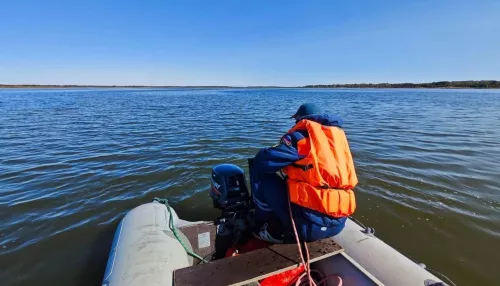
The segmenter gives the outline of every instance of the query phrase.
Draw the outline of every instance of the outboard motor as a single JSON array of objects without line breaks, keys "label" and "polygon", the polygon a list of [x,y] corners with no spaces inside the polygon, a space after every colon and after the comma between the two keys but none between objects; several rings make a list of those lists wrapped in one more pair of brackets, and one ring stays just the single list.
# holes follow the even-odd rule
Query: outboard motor
[{"label": "outboard motor", "polygon": [[211,177],[211,184],[209,192],[212,199],[214,208],[220,209],[223,215],[216,220],[217,230],[215,245],[216,250],[213,259],[219,259],[225,257],[227,249],[239,243],[243,243],[251,232],[250,222],[251,200],[245,179],[244,171],[236,165],[228,164],[221,164],[213,167]]},{"label": "outboard motor", "polygon": [[248,211],[250,208],[250,198],[248,190],[246,186],[244,171],[236,165],[228,164],[220,164],[212,168],[212,173],[210,195],[212,198],[214,208],[220,209],[224,212],[231,212]]}]

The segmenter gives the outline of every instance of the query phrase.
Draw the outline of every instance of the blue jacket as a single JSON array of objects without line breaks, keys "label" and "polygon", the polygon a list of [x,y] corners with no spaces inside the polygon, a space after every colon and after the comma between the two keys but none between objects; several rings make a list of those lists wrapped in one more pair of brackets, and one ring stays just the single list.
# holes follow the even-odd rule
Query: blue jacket
[{"label": "blue jacket", "polygon": [[[251,182],[253,192],[260,193],[265,192],[268,201],[274,200],[273,195],[279,196],[283,196],[283,190],[276,191],[277,188],[285,188],[286,192],[286,182],[280,184],[276,182],[275,173],[303,158],[298,154],[297,143],[302,140],[307,140],[308,136],[307,131],[297,131],[283,136],[278,144],[272,147],[261,149],[255,157],[253,163],[252,173],[254,178],[259,178]],[[292,204],[293,215],[298,228],[302,229],[303,236],[307,237],[307,240],[315,240],[334,235],[341,231],[345,223],[346,218],[334,218],[307,208]],[[314,121],[326,126],[331,126],[342,127],[342,119],[338,116],[324,114],[301,117],[297,119],[297,122],[303,119]],[[275,207],[274,212],[288,212],[288,205],[283,211],[283,207],[281,203],[279,207]],[[289,215],[280,214],[284,221]],[[277,200],[282,200],[282,197]]]}]

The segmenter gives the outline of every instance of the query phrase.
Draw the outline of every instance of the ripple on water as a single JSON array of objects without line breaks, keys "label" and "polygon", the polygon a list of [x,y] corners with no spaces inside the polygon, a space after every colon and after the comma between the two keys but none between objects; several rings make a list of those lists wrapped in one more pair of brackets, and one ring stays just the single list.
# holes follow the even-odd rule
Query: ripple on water
[{"label": "ripple on water", "polygon": [[[311,101],[344,118],[346,131],[354,157],[360,182],[356,189],[358,206],[356,214],[365,223],[376,227],[378,235],[390,244],[464,285],[495,285],[496,267],[500,262],[491,247],[500,242],[500,184],[498,177],[500,150],[499,92],[463,90],[442,91],[424,90],[321,90],[299,89],[206,89],[90,90],[0,90],[0,215],[0,262],[11,261],[0,274],[0,281],[7,285],[71,285],[82,278],[92,285],[100,283],[116,222],[130,209],[155,197],[168,197],[183,217],[200,220],[211,219],[216,215],[206,194],[211,166],[224,162],[237,164],[245,168],[246,160],[262,147],[274,145],[293,123],[288,119],[300,103]],[[417,241],[426,244],[424,248],[407,241]]]}]

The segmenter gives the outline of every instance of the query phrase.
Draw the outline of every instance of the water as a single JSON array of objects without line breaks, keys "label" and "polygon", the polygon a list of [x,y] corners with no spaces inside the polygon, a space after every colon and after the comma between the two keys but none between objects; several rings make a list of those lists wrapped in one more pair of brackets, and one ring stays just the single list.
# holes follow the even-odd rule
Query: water
[{"label": "water", "polygon": [[500,91],[450,90],[323,90],[289,89],[159,89],[121,90],[114,89],[62,90],[5,90],[0,90],[0,280],[2,285],[100,285],[114,230],[119,220],[128,210],[157,196],[170,198],[182,217],[192,220],[208,220],[217,216],[206,193],[211,166],[224,162],[242,165],[262,147],[274,145],[293,123],[288,118],[301,103],[311,101],[343,117],[360,181],[357,190],[358,209],[354,215],[367,225],[375,227],[380,238],[430,268],[446,274],[459,285],[498,285],[500,258],[500,99]]}]

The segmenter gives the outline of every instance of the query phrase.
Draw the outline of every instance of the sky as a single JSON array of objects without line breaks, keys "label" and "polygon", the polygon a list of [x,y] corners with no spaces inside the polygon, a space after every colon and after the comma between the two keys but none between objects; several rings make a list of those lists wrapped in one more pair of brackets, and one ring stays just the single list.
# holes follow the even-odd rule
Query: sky
[{"label": "sky", "polygon": [[180,85],[229,85],[238,86],[263,85],[299,86],[308,84],[402,82],[425,82],[445,80],[500,80],[500,0],[416,0],[408,1],[360,0],[297,1],[241,0],[180,0],[176,1],[160,0],[75,0],[71,1],[31,0],[4,1],[0,2],[0,83],[7,84]]}]

